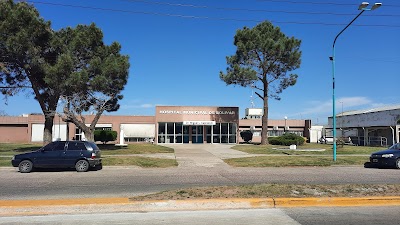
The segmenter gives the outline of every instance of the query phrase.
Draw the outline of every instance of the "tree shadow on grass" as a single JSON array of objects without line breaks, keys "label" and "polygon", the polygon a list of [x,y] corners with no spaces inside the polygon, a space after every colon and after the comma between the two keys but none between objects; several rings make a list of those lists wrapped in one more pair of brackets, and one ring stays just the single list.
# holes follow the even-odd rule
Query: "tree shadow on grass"
[{"label": "tree shadow on grass", "polygon": [[97,144],[97,146],[98,146],[100,150],[115,150],[126,149],[126,146],[125,148],[119,147],[121,146],[117,146],[114,144]]},{"label": "tree shadow on grass", "polygon": [[[11,150],[11,152],[20,153],[30,152],[39,150],[42,147],[22,147],[18,148]],[[0,149],[0,153],[3,152],[10,152],[10,150],[5,150],[1,151]]]}]

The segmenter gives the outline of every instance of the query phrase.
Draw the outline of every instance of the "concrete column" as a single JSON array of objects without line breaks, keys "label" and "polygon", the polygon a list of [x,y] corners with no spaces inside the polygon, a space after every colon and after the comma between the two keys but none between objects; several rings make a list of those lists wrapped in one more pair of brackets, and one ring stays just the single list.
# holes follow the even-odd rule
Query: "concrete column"
[{"label": "concrete column", "polygon": [[367,146],[368,144],[368,128],[365,129],[364,127],[364,146]]}]

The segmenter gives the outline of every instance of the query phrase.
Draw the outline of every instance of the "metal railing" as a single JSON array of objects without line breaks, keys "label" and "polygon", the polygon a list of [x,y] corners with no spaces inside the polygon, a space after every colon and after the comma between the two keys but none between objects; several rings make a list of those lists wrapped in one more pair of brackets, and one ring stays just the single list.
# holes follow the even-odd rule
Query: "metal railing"
[{"label": "metal railing", "polygon": [[350,136],[351,140],[351,141],[354,145],[365,146],[388,146],[388,142],[386,137],[376,136],[374,136],[368,137],[366,144],[365,142],[365,138],[362,136]]}]

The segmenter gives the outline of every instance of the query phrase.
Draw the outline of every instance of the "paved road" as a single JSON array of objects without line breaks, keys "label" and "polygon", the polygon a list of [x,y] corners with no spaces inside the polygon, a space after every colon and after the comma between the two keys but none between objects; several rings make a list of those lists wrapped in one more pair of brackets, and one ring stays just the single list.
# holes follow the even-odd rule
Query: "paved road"
[{"label": "paved road", "polygon": [[101,225],[116,224],[130,224],[153,225],[169,224],[180,225],[184,225],[188,224],[195,225],[206,225],[210,224],[217,225],[225,225],[229,224],[236,225],[241,225],[246,224],[253,225],[273,225],[277,224],[292,225],[298,225],[298,223],[288,216],[281,210],[277,209],[266,209],[264,210],[229,210],[207,211],[190,211],[168,212],[133,213],[96,214],[70,215],[41,216],[13,217],[6,217],[0,218],[0,224],[72,224],[97,224]]},{"label": "paved road", "polygon": [[86,214],[60,215],[9,217],[0,217],[0,224],[59,224],[64,225],[71,224],[94,224],[98,225],[119,224],[141,224],[145,225],[172,224],[177,225],[190,224],[197,225],[204,224],[227,225],[225,224],[240,225],[245,224],[254,225],[261,224],[266,225],[270,224],[279,225],[289,225],[293,224],[312,225],[347,224],[360,225],[387,225],[398,224],[398,213],[400,210],[400,206],[391,206],[389,207],[333,207],[308,208],[258,209],[236,210],[219,210],[197,211],[162,212],[132,213],[126,213]]},{"label": "paved road", "polygon": [[391,206],[383,207],[327,207],[299,208],[290,208],[282,209],[285,214],[289,216],[296,221],[303,225],[329,225],[333,224],[354,225],[392,225],[399,224],[398,213],[400,210],[400,206]]},{"label": "paved road", "polygon": [[161,191],[186,187],[221,185],[233,185],[267,183],[319,184],[345,184],[349,183],[388,184],[400,184],[399,170],[391,169],[368,169],[361,167],[295,167],[273,168],[233,168],[223,162],[222,158],[246,157],[251,155],[230,149],[233,145],[167,145],[175,149],[175,156],[179,164],[179,167],[162,169],[146,169],[135,167],[105,167],[100,171],[90,171],[86,173],[78,173],[72,170],[35,172],[28,174],[21,174],[14,168],[0,168],[0,199],[82,198],[95,197],[128,197]]},{"label": "paved road", "polygon": [[102,170],[79,173],[72,171],[50,172],[36,172],[28,174],[20,174],[14,168],[0,169],[0,199],[21,199],[56,198],[101,197],[119,196],[128,197],[166,190],[197,186],[228,185],[267,183],[317,184],[343,184],[354,183],[377,184],[396,184],[400,183],[399,171],[390,169],[381,170],[377,169],[367,169],[360,167],[312,167],[278,168],[204,168],[184,168],[154,169],[144,169],[132,167],[106,167]]}]

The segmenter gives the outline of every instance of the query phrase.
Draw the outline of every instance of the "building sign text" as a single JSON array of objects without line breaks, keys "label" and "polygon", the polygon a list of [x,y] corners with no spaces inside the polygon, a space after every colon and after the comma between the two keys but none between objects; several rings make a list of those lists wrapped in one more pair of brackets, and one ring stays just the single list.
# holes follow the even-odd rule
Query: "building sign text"
[{"label": "building sign text", "polygon": [[160,110],[159,113],[162,114],[176,114],[193,115],[235,115],[235,111],[186,111],[168,110]]}]

